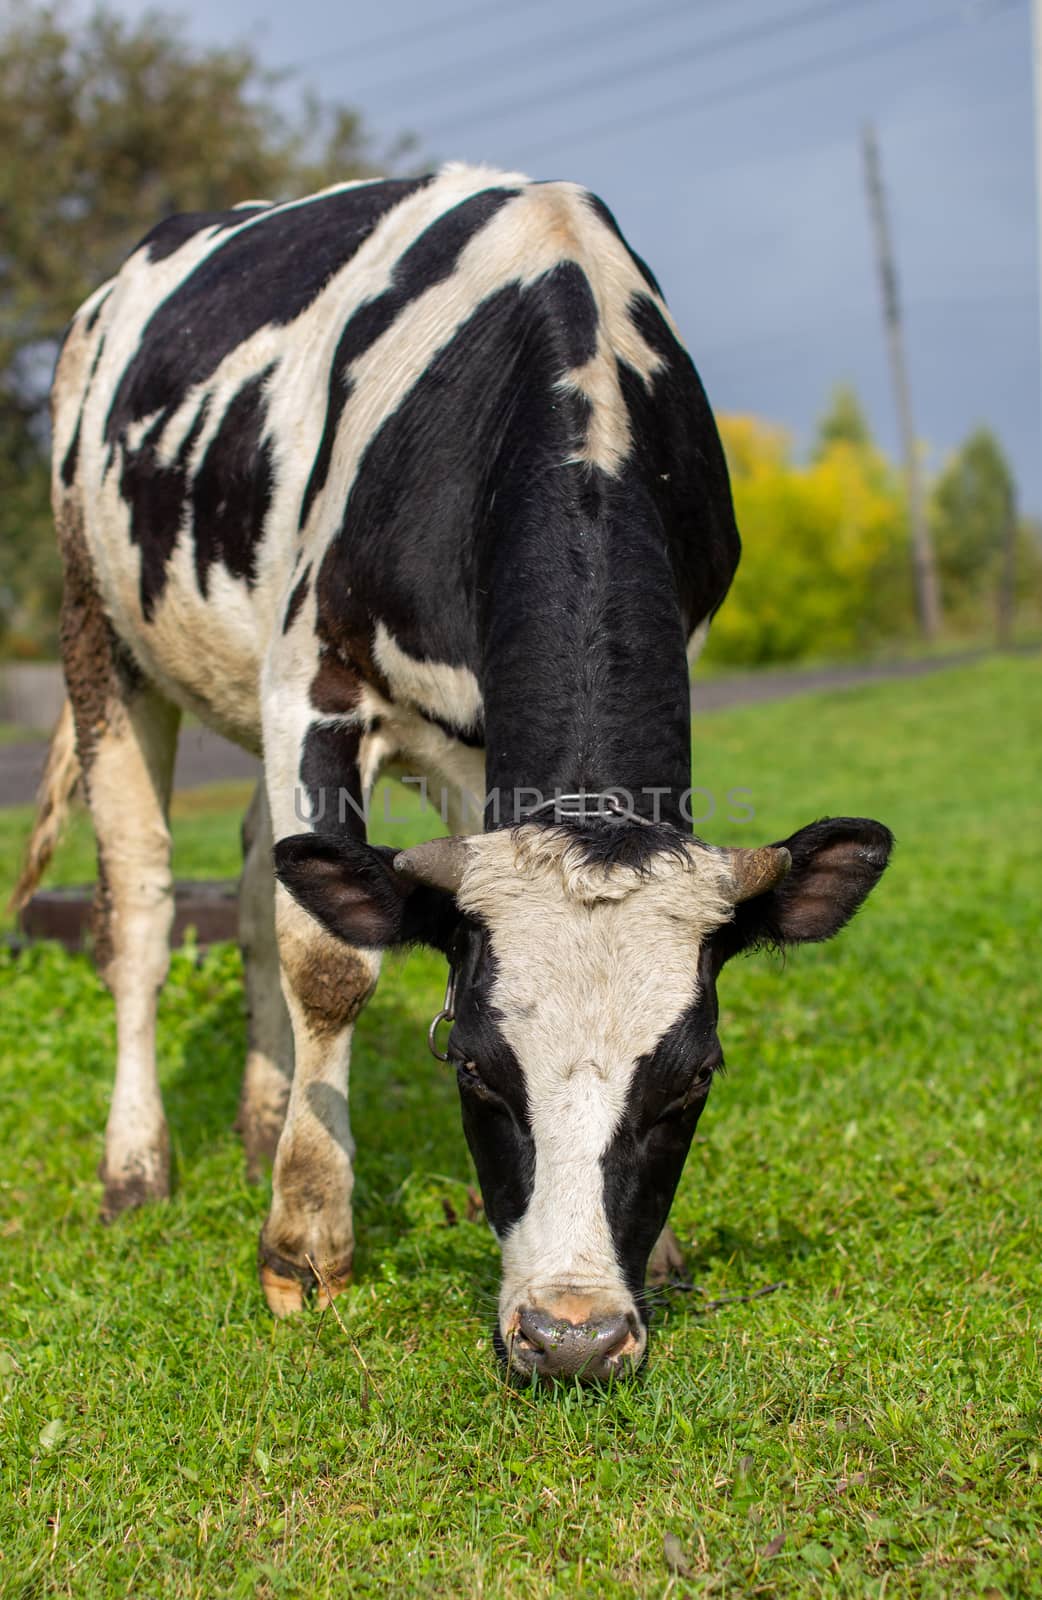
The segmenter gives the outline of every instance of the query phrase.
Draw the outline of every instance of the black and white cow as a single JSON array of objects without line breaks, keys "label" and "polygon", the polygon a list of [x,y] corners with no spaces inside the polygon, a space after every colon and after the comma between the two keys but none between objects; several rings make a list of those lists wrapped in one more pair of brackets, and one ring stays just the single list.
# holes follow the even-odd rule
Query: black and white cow
[{"label": "black and white cow", "polygon": [[[456,165],[425,178],[344,184],[300,202],[167,219],[75,316],[54,379],[54,501],[66,572],[62,645],[77,746],[99,848],[97,954],[117,1004],[118,1062],[103,1165],[106,1216],[168,1191],[168,1137],[155,1071],[155,1003],[167,969],[172,897],[167,809],[179,715],[184,708],[264,758],[265,783],[248,824],[241,911],[251,1017],[241,1118],[250,1164],[275,1151],[272,1206],[260,1242],[260,1273],[270,1309],[281,1316],[341,1288],[352,1269],[352,1147],[347,1092],[350,1037],[388,946],[423,940],[447,953],[454,978],[454,1021],[446,1048],[458,1071],[464,1125],[504,1264],[496,1341],[518,1371],[600,1377],[639,1365],[648,1338],[642,1284],[720,1055],[715,982],[722,964],[743,948],[830,937],[845,923],[881,875],[892,842],[884,826],[861,818],[818,822],[762,850],[716,850],[694,839],[683,804],[691,770],[687,644],[699,641],[728,588],[740,554],[725,463],[707,400],[650,272],[628,248],[604,204],[577,186]],[[378,773],[391,765],[448,786],[455,837],[402,853],[368,846],[360,813]],[[37,860],[74,770],[69,717],[56,736]],[[488,796],[484,817],[464,830],[463,795]]]}]

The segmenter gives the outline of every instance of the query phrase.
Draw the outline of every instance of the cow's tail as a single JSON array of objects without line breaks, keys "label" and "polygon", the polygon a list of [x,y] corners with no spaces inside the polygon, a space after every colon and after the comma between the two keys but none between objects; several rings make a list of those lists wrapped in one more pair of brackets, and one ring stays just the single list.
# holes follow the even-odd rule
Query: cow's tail
[{"label": "cow's tail", "polygon": [[33,830],[28,843],[21,872],[8,904],[8,911],[17,912],[27,903],[38,886],[52,857],[64,826],[72,796],[80,776],[80,765],[77,753],[74,721],[70,702],[66,699],[52,735],[45,768],[37,796],[37,807]]}]

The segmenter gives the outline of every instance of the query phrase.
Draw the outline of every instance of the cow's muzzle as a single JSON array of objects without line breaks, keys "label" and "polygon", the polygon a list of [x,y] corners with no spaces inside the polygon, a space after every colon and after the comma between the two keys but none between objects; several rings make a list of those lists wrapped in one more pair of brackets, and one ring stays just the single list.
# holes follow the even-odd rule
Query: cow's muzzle
[{"label": "cow's muzzle", "polygon": [[535,1306],[522,1306],[517,1313],[514,1330],[505,1344],[510,1366],[523,1376],[537,1375],[542,1378],[576,1378],[588,1382],[602,1382],[613,1377],[625,1377],[636,1371],[645,1353],[646,1334],[634,1312],[622,1312],[572,1321]]}]

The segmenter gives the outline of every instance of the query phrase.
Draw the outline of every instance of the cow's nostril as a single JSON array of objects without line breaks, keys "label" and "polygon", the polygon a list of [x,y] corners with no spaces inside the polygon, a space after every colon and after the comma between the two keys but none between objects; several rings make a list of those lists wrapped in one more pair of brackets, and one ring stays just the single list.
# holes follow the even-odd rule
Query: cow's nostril
[{"label": "cow's nostril", "polygon": [[640,1354],[641,1342],[633,1317],[625,1312],[576,1323],[556,1317],[539,1307],[526,1307],[519,1310],[515,1349],[524,1359],[525,1365],[547,1377],[580,1377],[586,1379],[603,1379],[632,1365],[630,1358]]},{"label": "cow's nostril", "polygon": [[518,1318],[517,1334],[519,1343],[533,1351],[543,1353],[553,1342],[555,1333],[562,1325],[558,1320],[535,1308],[521,1308]]}]

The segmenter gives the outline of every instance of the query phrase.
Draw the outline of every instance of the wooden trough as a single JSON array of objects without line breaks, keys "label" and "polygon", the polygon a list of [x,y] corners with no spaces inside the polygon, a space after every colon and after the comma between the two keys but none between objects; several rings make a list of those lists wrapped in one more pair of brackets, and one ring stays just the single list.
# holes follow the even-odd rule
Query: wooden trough
[{"label": "wooden trough", "polygon": [[[175,915],[171,941],[173,948],[180,946],[189,927],[194,928],[198,946],[204,947],[217,942],[237,940],[237,882],[227,880],[185,880],[175,883]],[[19,930],[26,938],[36,940],[57,940],[69,950],[82,950],[89,942],[93,884],[42,891],[33,896],[19,916]]]}]

